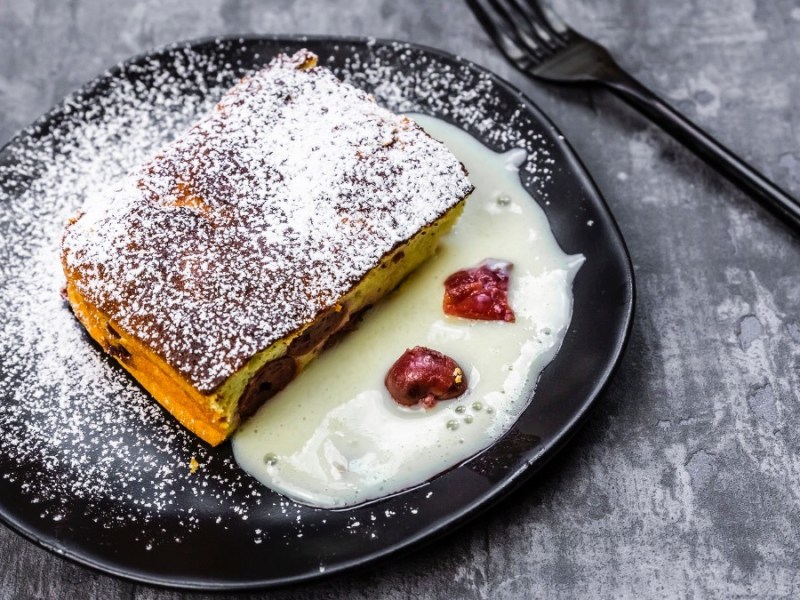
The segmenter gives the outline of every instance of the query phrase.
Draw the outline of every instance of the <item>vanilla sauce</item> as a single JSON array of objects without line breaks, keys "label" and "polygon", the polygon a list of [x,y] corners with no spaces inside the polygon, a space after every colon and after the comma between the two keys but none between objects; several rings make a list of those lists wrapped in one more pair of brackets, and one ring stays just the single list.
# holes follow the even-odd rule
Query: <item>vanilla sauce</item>
[{"label": "vanilla sauce", "polygon": [[[426,115],[411,115],[431,136],[442,141],[465,164],[475,188],[453,230],[441,240],[439,251],[392,294],[368,312],[358,328],[312,362],[296,380],[269,401],[233,435],[233,451],[239,465],[266,486],[300,503],[329,508],[355,505],[416,486],[479,452],[501,437],[525,409],[540,373],[558,351],[572,316],[572,281],[585,257],[565,254],[556,243],[543,212],[521,185],[518,170],[526,155],[521,149],[497,155],[458,128]],[[467,374],[469,390],[459,398],[440,402],[432,409],[408,409],[395,404],[384,386],[384,377],[393,363],[407,349],[421,344],[454,358]],[[508,299],[517,316],[515,323],[467,320],[442,313],[443,281],[453,272],[476,265],[488,257],[513,262]]]}]

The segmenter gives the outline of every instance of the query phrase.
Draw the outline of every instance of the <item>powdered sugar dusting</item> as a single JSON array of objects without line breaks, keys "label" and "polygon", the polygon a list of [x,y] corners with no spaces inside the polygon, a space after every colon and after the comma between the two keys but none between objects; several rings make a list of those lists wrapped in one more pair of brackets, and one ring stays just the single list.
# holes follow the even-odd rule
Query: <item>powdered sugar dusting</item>
[{"label": "powdered sugar dusting", "polygon": [[[59,293],[64,282],[59,261],[60,243],[66,221],[94,191],[118,187],[126,175],[174,139],[214,105],[245,71],[235,60],[238,55],[246,65],[263,65],[274,53],[267,55],[257,42],[224,41],[201,52],[181,45],[123,67],[82,93],[72,96],[42,123],[27,130],[0,154],[0,299],[5,311],[0,326],[0,485],[23,503],[36,503],[42,517],[63,526],[89,519],[115,532],[132,531],[143,547],[153,552],[208,528],[220,534],[246,522],[254,542],[299,543],[343,525],[335,514],[302,508],[262,488],[236,467],[227,444],[212,450],[185,431],[88,339]],[[524,167],[528,187],[545,195],[551,167],[548,146],[524,112],[508,120],[488,77],[466,65],[457,67],[401,45],[343,45],[339,60],[329,63],[340,77],[375,95],[379,104],[395,111],[410,110],[444,116],[503,151],[519,146],[530,156]],[[364,535],[365,545],[393,530],[392,518],[414,514],[425,519],[424,496],[419,504],[376,510],[377,520],[370,518],[368,509],[354,509],[362,526],[346,530],[352,536]],[[163,534],[165,519],[176,519],[183,533],[176,540]],[[264,523],[284,523],[278,532]],[[200,465],[192,474],[192,457]],[[315,213],[296,216],[315,219]]]},{"label": "powdered sugar dusting", "polygon": [[[111,80],[110,90],[87,101],[79,94],[67,100],[62,118],[54,118],[55,127],[43,131],[35,127],[4,152],[0,170],[0,232],[0,302],[8,309],[0,323],[3,354],[0,358],[0,453],[12,468],[2,468],[2,480],[18,484],[23,493],[42,507],[41,518],[64,519],[78,500],[87,507],[97,506],[96,514],[87,508],[87,516],[107,527],[150,523],[166,510],[183,513],[188,531],[196,522],[197,507],[190,509],[182,497],[196,498],[200,507],[235,519],[260,502],[261,490],[240,474],[229,457],[214,454],[175,424],[133,381],[92,345],[59,293],[65,282],[59,260],[59,246],[66,218],[82,204],[87,191],[113,183],[207,109],[235,77],[233,69],[223,69],[199,55],[176,50],[167,66],[153,60],[125,69]],[[202,468],[192,477],[187,465],[194,456]],[[118,505],[120,512],[108,511],[108,503]],[[134,73],[135,79],[126,80],[126,73]],[[246,503],[234,498],[246,496]]]},{"label": "powdered sugar dusting", "polygon": [[441,61],[434,55],[426,55],[401,43],[395,43],[388,47],[382,46],[367,54],[356,53],[345,61],[346,67],[341,74],[345,80],[361,88],[369,90],[387,106],[398,112],[418,112],[436,115],[465,129],[495,151],[505,151],[515,148],[523,148],[528,158],[523,167],[524,184],[542,198],[546,198],[554,164],[549,145],[541,133],[539,125],[532,122],[528,112],[517,107],[511,108],[493,91],[497,84],[486,72],[477,71],[473,64],[453,64]]},{"label": "powdered sugar dusting", "polygon": [[312,320],[366,274],[384,254],[445,213],[472,190],[462,166],[443,144],[430,138],[415,124],[376,105],[366,93],[339,81],[325,68],[300,69],[316,56],[302,50],[292,57],[279,56],[269,66],[238,83],[208,115],[115,189],[91,194],[84,214],[68,230],[64,243],[66,268],[81,275],[76,284],[82,293],[117,323],[153,348],[201,391],[211,391],[242,366],[255,353]]}]

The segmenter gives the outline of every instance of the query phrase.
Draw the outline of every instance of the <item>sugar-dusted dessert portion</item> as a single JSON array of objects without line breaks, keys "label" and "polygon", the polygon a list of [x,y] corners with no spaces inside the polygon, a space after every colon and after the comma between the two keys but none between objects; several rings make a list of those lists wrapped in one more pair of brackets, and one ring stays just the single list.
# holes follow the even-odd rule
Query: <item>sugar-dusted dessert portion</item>
[{"label": "sugar-dusted dessert portion", "polygon": [[68,225],[63,239],[62,260],[70,305],[91,336],[184,425],[213,446],[221,442],[268,398],[287,385],[336,333],[346,329],[360,312],[376,302],[434,252],[438,238],[454,223],[472,186],[460,161],[412,121],[379,107],[368,94],[338,80],[330,71],[318,66],[316,55],[303,49],[292,56],[279,55],[266,67],[236,84],[207,116],[112,189],[97,191]]}]

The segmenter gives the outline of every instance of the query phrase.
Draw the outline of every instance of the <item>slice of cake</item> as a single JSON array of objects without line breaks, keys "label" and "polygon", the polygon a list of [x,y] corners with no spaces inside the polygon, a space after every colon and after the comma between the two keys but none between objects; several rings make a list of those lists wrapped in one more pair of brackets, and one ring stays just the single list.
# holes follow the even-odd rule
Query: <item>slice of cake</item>
[{"label": "slice of cake", "polygon": [[357,314],[377,301],[434,252],[437,239],[454,223],[472,187],[460,162],[411,120],[380,108],[368,94],[340,81],[329,71],[316,65],[317,57],[304,49],[293,56],[279,55],[267,67],[235,85],[203,119],[114,188],[91,196],[80,214],[68,224],[63,240],[62,259],[71,307],[90,335],[186,427],[214,446],[230,435],[242,420],[283,387]]}]

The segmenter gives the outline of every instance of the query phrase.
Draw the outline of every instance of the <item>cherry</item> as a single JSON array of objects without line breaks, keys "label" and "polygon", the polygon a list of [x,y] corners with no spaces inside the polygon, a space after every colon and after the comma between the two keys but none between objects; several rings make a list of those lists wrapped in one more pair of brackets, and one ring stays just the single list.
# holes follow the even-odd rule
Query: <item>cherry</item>
[{"label": "cherry", "polygon": [[467,388],[467,381],[464,372],[453,359],[437,351],[421,346],[417,346],[408,350],[395,362],[386,375],[385,384],[393,399],[402,406],[415,406],[419,404],[426,408],[431,408],[440,400],[452,399],[463,394]]},{"label": "cherry", "polygon": [[509,322],[515,322],[515,315],[508,302],[509,273],[512,266],[510,262],[494,259],[486,259],[476,267],[458,271],[449,276],[444,282],[445,288],[443,309],[446,314],[477,320],[499,320]]}]

